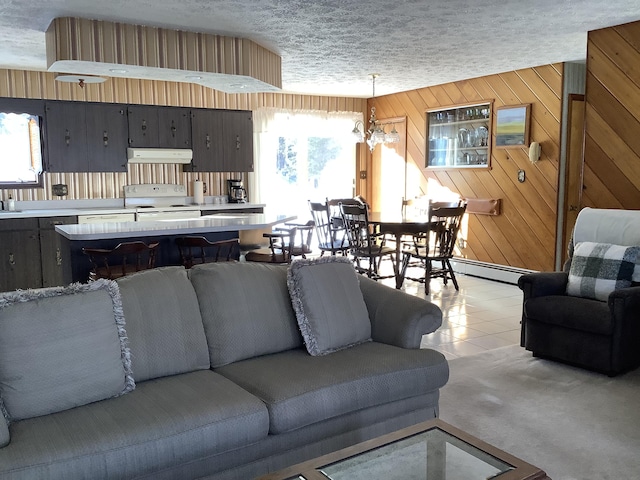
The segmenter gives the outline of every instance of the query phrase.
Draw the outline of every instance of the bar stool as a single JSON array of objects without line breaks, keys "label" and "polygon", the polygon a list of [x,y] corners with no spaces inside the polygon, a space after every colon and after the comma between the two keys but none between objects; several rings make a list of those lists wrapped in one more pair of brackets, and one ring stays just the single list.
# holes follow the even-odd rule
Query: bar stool
[{"label": "bar stool", "polygon": [[202,264],[206,263],[236,261],[239,257],[239,239],[237,238],[213,242],[202,236],[188,236],[186,237],[175,238],[175,242],[179,250],[182,264],[188,269],[197,264]]},{"label": "bar stool", "polygon": [[89,256],[92,267],[89,276],[89,281],[93,281],[99,278],[114,279],[135,273],[139,271],[155,268],[155,256],[159,245],[159,241],[149,244],[139,241],[133,242],[125,242],[118,244],[114,249],[90,248],[83,248],[82,252]]}]

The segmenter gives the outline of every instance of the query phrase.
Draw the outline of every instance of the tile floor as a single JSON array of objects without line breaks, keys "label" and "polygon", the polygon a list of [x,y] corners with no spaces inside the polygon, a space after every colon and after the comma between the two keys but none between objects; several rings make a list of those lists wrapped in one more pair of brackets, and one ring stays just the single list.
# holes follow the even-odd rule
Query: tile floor
[{"label": "tile floor", "polygon": [[[443,313],[443,324],[437,331],[423,337],[422,346],[432,348],[441,352],[449,359],[475,354],[488,350],[520,343],[520,325],[522,302],[522,291],[515,285],[464,275],[458,273],[457,278],[460,290],[456,291],[451,281],[445,287],[441,279],[431,280],[431,294],[426,298],[423,285],[417,282],[407,280],[403,286],[403,290],[410,294],[422,296],[439,306]],[[393,280],[388,279],[381,282],[393,286]]]}]

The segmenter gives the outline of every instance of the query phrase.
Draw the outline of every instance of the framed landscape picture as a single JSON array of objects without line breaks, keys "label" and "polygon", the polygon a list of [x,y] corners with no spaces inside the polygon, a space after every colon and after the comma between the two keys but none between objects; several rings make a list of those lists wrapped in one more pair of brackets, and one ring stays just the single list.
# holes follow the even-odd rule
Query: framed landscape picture
[{"label": "framed landscape picture", "polygon": [[496,126],[496,139],[495,144],[496,148],[508,148],[520,146],[528,146],[529,142],[530,109],[532,104],[525,104],[521,105],[497,107]]}]

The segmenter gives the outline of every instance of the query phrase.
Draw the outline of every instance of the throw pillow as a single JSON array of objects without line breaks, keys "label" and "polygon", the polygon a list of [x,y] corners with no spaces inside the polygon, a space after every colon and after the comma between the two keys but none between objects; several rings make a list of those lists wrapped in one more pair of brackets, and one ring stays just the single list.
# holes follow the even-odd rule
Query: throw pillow
[{"label": "throw pillow", "polygon": [[298,324],[308,352],[313,356],[323,355],[371,340],[371,325],[357,275],[350,260],[345,257],[330,256],[313,259],[296,260],[289,266],[287,283]]},{"label": "throw pillow", "polygon": [[126,393],[134,388],[119,290],[115,281],[99,280],[88,284],[73,284],[69,286],[6,293],[0,296],[0,396],[4,403],[3,411],[8,421],[35,417],[60,411]]},{"label": "throw pillow", "polygon": [[568,277],[567,295],[591,298],[603,301],[607,301],[609,294],[617,289],[629,287],[637,258],[640,252],[640,247],[635,246],[631,247],[591,242],[580,242],[575,245]]}]

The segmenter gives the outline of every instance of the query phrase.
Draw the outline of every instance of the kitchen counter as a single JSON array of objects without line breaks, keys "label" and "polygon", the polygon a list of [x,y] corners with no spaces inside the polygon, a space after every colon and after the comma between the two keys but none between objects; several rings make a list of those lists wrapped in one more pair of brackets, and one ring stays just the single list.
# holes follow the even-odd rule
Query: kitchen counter
[{"label": "kitchen counter", "polygon": [[295,215],[261,213],[262,214],[230,213],[222,213],[197,217],[191,219],[112,223],[88,224],[56,225],[55,230],[64,237],[72,241],[99,240],[138,237],[145,237],[194,234],[266,229],[280,223],[289,222],[296,219]]},{"label": "kitchen counter", "polygon": [[[106,214],[132,213],[132,209],[125,208],[124,206],[92,206],[72,208],[34,208],[28,207],[22,207],[16,211],[0,211],[0,219],[34,218],[39,217],[68,216],[83,215]],[[210,203],[200,205],[200,210],[209,212],[214,211],[230,211],[242,209],[257,208],[264,208],[265,204],[237,203],[216,204]],[[23,204],[29,202],[19,202]]]}]

